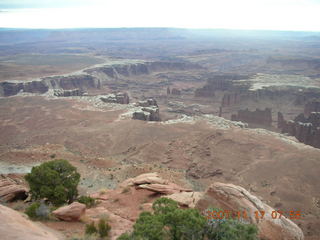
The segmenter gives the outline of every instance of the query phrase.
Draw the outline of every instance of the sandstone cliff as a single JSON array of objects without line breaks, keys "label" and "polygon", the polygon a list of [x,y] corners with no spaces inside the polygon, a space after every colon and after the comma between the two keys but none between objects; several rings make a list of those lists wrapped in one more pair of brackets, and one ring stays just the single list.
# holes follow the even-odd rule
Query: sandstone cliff
[{"label": "sandstone cliff", "polygon": [[272,113],[270,108],[266,108],[265,110],[256,109],[255,111],[251,111],[247,109],[243,110],[239,110],[237,114],[233,114],[231,117],[231,120],[234,121],[239,121],[253,124],[257,124],[267,126],[271,126],[272,124]]}]

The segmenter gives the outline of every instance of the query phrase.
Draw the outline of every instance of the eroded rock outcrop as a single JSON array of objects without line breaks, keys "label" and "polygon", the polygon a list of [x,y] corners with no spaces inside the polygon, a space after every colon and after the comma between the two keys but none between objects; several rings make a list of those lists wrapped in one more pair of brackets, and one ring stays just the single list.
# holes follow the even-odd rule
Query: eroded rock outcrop
[{"label": "eroded rock outcrop", "polygon": [[3,240],[25,240],[29,239],[36,240],[56,240],[63,239],[54,234],[52,229],[50,231],[46,228],[41,226],[40,224],[32,222],[18,212],[11,209],[0,204],[0,217],[1,221],[0,228],[0,238]]},{"label": "eroded rock outcrop", "polygon": [[[303,240],[304,236],[302,230],[297,225],[287,218],[283,216],[277,219],[272,219],[272,211],[276,211],[273,208],[266,204],[243,188],[232,184],[226,184],[217,182],[208,187],[208,188],[201,199],[197,202],[196,206],[199,210],[203,211],[209,207],[214,206],[222,209],[236,212],[239,211],[246,211],[248,217],[247,221],[251,223],[256,224],[259,230],[259,238],[267,240]],[[266,215],[261,219],[255,217],[255,211],[264,211]]]},{"label": "eroded rock outcrop", "polygon": [[180,193],[176,193],[169,195],[165,196],[165,197],[173,200],[177,202],[178,202],[179,205],[183,207],[194,208],[199,200],[203,197],[203,193],[201,192],[178,192]]},{"label": "eroded rock outcrop", "polygon": [[159,173],[145,173],[147,174],[142,174],[134,178],[132,178],[128,179],[121,184],[120,187],[133,186],[134,186],[141,189],[145,189],[154,192],[160,193],[165,195],[183,192],[190,192],[193,190],[189,189],[183,188],[178,185],[174,183],[172,183],[167,180],[161,178],[158,174]]},{"label": "eroded rock outcrop", "polygon": [[159,121],[161,120],[160,115],[160,113],[158,105],[155,99],[147,99],[149,100],[141,101],[137,102],[135,105],[136,107],[140,107],[133,113],[132,118],[133,119],[148,121]]},{"label": "eroded rock outcrop", "polygon": [[130,102],[128,94],[126,93],[118,92],[120,93],[109,94],[99,98],[104,102],[109,103],[128,104]]},{"label": "eroded rock outcrop", "polygon": [[312,112],[320,112],[320,100],[313,100],[315,101],[311,101],[306,104],[304,108],[304,114],[305,116],[309,116]]},{"label": "eroded rock outcrop", "polygon": [[47,92],[50,89],[56,89],[71,90],[78,89],[83,90],[93,88],[100,88],[101,86],[100,81],[92,76],[83,74],[81,75],[76,75],[64,77],[65,76],[59,76],[42,78],[40,81],[20,82],[0,82],[0,96],[12,96],[18,94],[19,92],[34,93],[42,94]]},{"label": "eroded rock outcrop", "polygon": [[41,81],[34,81],[30,82],[1,82],[0,85],[0,96],[12,96],[18,94],[19,92],[38,93],[42,94],[43,93],[47,92],[49,88],[46,84]]},{"label": "eroded rock outcrop", "polygon": [[86,205],[83,204],[78,202],[73,202],[73,203],[67,206],[61,207],[51,213],[59,219],[65,221],[78,221],[85,212],[86,210]]},{"label": "eroded rock outcrop", "polygon": [[167,94],[170,95],[179,95],[177,96],[181,95],[181,90],[177,89],[178,88],[173,88],[170,90],[169,86],[167,89]]},{"label": "eroded rock outcrop", "polygon": [[83,91],[79,89],[68,90],[58,89],[54,89],[54,96],[61,97],[79,96],[82,96],[83,95]]},{"label": "eroded rock outcrop", "polygon": [[297,138],[299,141],[317,148],[320,148],[320,112],[313,112],[308,116],[310,117],[305,117],[303,113],[299,115],[293,120],[286,121],[283,117],[281,117],[282,113],[278,113],[278,127],[281,129],[282,133],[286,133]]},{"label": "eroded rock outcrop", "polygon": [[251,111],[247,109],[243,110],[239,110],[237,114],[233,114],[231,117],[231,120],[234,121],[239,121],[253,124],[257,124],[267,126],[271,126],[272,124],[272,112],[270,108],[266,108],[265,110],[256,109],[255,111]]},{"label": "eroded rock outcrop", "polygon": [[0,178],[0,202],[7,202],[12,201],[16,199],[23,199],[27,198],[27,195],[28,189],[24,186],[19,183],[13,179],[7,176],[1,175]]},{"label": "eroded rock outcrop", "polygon": [[239,88],[238,84],[233,83],[239,80],[247,79],[250,77],[247,75],[227,74],[223,74],[225,75],[218,75],[212,76],[208,79],[206,84],[201,88],[196,89],[195,94],[196,97],[211,97],[215,96],[215,91],[230,91],[234,89],[238,89]]}]

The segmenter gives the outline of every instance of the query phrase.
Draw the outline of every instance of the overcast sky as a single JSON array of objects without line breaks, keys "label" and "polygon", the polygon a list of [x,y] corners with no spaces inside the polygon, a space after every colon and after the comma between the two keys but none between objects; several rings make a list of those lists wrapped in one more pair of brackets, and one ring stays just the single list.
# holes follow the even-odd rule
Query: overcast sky
[{"label": "overcast sky", "polygon": [[0,0],[0,27],[23,28],[65,28],[88,27],[168,27],[191,28],[215,28],[248,29],[292,30],[315,31],[320,31],[320,0]]}]

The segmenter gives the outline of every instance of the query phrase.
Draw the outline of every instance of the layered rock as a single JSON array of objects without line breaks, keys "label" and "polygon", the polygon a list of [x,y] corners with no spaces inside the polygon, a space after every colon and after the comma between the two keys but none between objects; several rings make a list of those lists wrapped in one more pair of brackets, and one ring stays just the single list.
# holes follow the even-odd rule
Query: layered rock
[{"label": "layered rock", "polygon": [[142,174],[134,178],[132,178],[128,179],[121,184],[120,187],[134,186],[141,189],[145,189],[154,192],[167,195],[170,194],[178,193],[183,192],[190,192],[193,190],[189,189],[183,188],[176,184],[172,183],[167,180],[162,179],[158,174],[159,173],[148,173],[146,174]]},{"label": "layered rock", "polygon": [[173,200],[177,202],[178,202],[179,205],[183,207],[194,208],[198,202],[203,196],[203,193],[201,192],[180,192],[178,193],[174,193],[170,195],[165,196],[165,197]]},{"label": "layered rock", "polygon": [[47,92],[49,88],[48,87],[46,84],[41,81],[34,81],[30,82],[1,82],[0,85],[0,96],[12,96],[17,94],[20,92],[39,93],[41,94]]},{"label": "layered rock", "polygon": [[251,111],[247,109],[243,110],[239,110],[237,114],[233,114],[231,117],[231,120],[234,121],[238,121],[254,124],[258,124],[266,126],[271,126],[272,124],[272,113],[270,108],[266,108],[265,110],[256,109],[255,111]]},{"label": "layered rock", "polygon": [[304,108],[304,114],[305,116],[309,116],[312,112],[320,112],[320,100],[313,100],[315,101],[311,101],[306,104]]},{"label": "layered rock", "polygon": [[82,96],[83,95],[83,91],[79,89],[68,90],[58,89],[54,89],[54,96],[61,97],[79,96]]},{"label": "layered rock", "polygon": [[285,121],[283,118],[279,117],[280,114],[281,117],[281,113],[279,114],[278,115],[278,125],[282,132],[282,133],[286,133],[297,138],[299,141],[317,148],[320,148],[320,112],[313,112],[308,116],[310,117],[306,117],[302,114],[298,115],[294,120]]},{"label": "layered rock", "polygon": [[166,184],[146,184],[138,185],[138,188],[150,190],[150,191],[166,195],[171,194],[183,192],[190,192],[193,190],[180,187],[180,186],[173,183],[170,183]]},{"label": "layered rock", "polygon": [[128,94],[126,93],[118,92],[120,93],[116,93],[107,95],[99,98],[104,102],[109,103],[128,104],[130,102]]},{"label": "layered rock", "polygon": [[78,89],[83,90],[93,88],[101,88],[100,81],[92,76],[83,74],[81,75],[75,75],[66,77],[60,76],[43,78],[39,81],[21,82],[0,82],[0,96],[12,96],[17,94],[20,92],[35,93],[42,94],[46,92],[50,89],[58,89],[71,90]]},{"label": "layered rock", "polygon": [[161,120],[160,115],[160,113],[158,105],[155,99],[147,99],[149,100],[141,101],[138,102],[134,105],[139,108],[133,113],[132,118],[133,119],[148,121],[159,121]]},{"label": "layered rock", "polygon": [[37,240],[55,240],[62,239],[57,235],[53,233],[53,230],[50,231],[41,225],[33,222],[29,220],[18,212],[11,209],[0,204],[0,216],[1,222],[0,226],[1,240],[24,240],[28,239]]},{"label": "layered rock", "polygon": [[148,74],[155,72],[167,70],[180,70],[197,69],[202,67],[198,65],[190,63],[182,62],[168,62],[157,61],[153,62],[145,62],[125,64],[117,64],[89,69],[84,72],[91,74],[97,74],[101,73],[105,74],[108,78],[119,78],[123,76],[127,77]]},{"label": "layered rock", "polygon": [[65,221],[78,221],[85,212],[86,210],[86,205],[83,204],[78,202],[75,202],[67,206],[61,207],[51,213],[59,219]]},{"label": "layered rock", "polygon": [[[256,224],[259,230],[259,235],[260,239],[269,240],[303,240],[304,236],[302,230],[293,222],[284,216],[280,218],[274,219],[272,217],[273,208],[266,204],[243,188],[232,184],[225,184],[216,182],[208,187],[202,198],[197,202],[196,206],[199,210],[203,211],[212,206],[234,212],[245,211],[249,217],[245,220],[251,223]],[[263,218],[256,218],[255,214],[256,210],[258,212],[264,211],[265,213]]]},{"label": "layered rock", "polygon": [[84,74],[80,74],[82,75],[78,75],[66,76],[67,77],[62,76],[48,77],[42,79],[42,82],[46,85],[51,89],[64,89],[66,90],[79,89],[83,90],[93,88],[99,88],[101,87],[100,80],[97,79],[90,75]]},{"label": "layered rock", "polygon": [[245,75],[227,74],[223,74],[225,75],[219,75],[211,76],[207,81],[207,82],[202,88],[196,89],[195,94],[196,97],[211,97],[215,96],[215,91],[230,91],[234,89],[238,89],[240,87],[233,83],[235,81],[249,78],[249,76]]},{"label": "layered rock", "polygon": [[23,199],[27,198],[27,195],[28,189],[24,186],[15,181],[9,177],[7,177],[3,175],[1,175],[0,178],[0,202],[7,202],[12,201],[18,199]]}]

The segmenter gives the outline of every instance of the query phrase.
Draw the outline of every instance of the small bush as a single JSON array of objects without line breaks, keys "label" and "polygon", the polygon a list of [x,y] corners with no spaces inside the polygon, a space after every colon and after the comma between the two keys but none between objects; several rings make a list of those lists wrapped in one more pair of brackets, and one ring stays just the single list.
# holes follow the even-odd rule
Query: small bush
[{"label": "small bush", "polygon": [[86,235],[90,235],[94,234],[98,232],[96,227],[95,226],[93,221],[91,224],[87,224],[85,227],[85,233]]},{"label": "small bush", "polygon": [[35,202],[30,205],[30,206],[26,208],[25,212],[28,216],[30,219],[35,220],[45,220],[49,219],[50,214],[50,210],[48,206],[46,204],[37,202]]},{"label": "small bush", "polygon": [[35,220],[38,218],[36,212],[36,210],[40,207],[40,203],[39,202],[35,202],[33,203],[28,207],[27,208],[25,211],[25,212],[28,216],[30,219]]},{"label": "small bush", "polygon": [[104,238],[109,236],[109,233],[111,229],[111,227],[104,219],[100,219],[98,225],[98,227],[95,226],[94,222],[90,223],[92,224],[87,224],[85,229],[85,233],[86,235],[90,235],[99,234],[100,238]]},{"label": "small bush", "polygon": [[110,225],[103,219],[100,219],[98,225],[98,232],[101,238],[107,237],[108,236],[111,229]]},{"label": "small bush", "polygon": [[81,203],[85,204],[88,208],[92,207],[96,204],[96,200],[95,199],[90,197],[91,196],[82,196],[80,197],[76,200],[80,203]]}]

